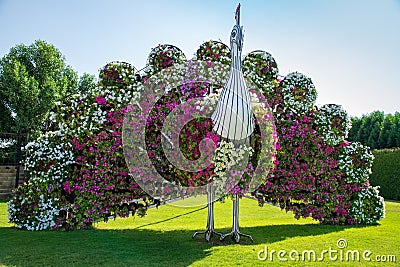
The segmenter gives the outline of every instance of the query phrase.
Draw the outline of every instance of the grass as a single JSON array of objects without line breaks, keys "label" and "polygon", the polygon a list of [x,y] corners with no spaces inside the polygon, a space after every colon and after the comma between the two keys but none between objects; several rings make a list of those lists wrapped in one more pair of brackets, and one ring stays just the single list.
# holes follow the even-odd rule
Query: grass
[{"label": "grass", "polygon": [[[328,264],[336,266],[400,266],[400,250],[398,245],[400,240],[400,202],[386,202],[387,215],[379,225],[366,227],[335,226],[321,225],[310,219],[295,220],[292,214],[288,214],[273,206],[258,207],[256,201],[245,199],[241,201],[240,217],[241,231],[253,235],[254,244],[244,238],[239,245],[230,242],[222,243],[216,238],[209,243],[205,242],[202,235],[191,239],[192,232],[204,229],[206,219],[207,209],[200,207],[185,208],[168,205],[150,210],[145,218],[134,217],[112,220],[107,223],[98,223],[93,230],[65,232],[52,231],[32,232],[18,230],[7,222],[7,214],[6,203],[0,202],[0,266],[189,266],[293,266],[324,266]],[[341,251],[358,250],[361,254],[366,250],[373,252],[369,257],[374,260],[376,255],[396,255],[396,262],[369,262],[362,259],[358,262],[346,262],[344,255],[342,260],[331,261],[327,253],[323,262],[313,261],[279,261],[275,252],[273,261],[269,258],[264,261],[258,260],[257,254],[267,246],[268,250],[284,250],[288,253],[294,249],[301,253],[305,250],[315,250],[318,258],[323,250],[338,250],[337,241],[342,238],[347,241],[348,247]],[[231,225],[231,200],[226,203],[217,203],[215,209],[215,226],[218,231],[228,232]]]}]

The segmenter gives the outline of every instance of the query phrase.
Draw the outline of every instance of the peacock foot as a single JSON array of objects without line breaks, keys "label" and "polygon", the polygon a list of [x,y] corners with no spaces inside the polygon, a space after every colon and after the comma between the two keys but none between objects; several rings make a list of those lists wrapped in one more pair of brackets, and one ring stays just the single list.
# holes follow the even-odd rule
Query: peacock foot
[{"label": "peacock foot", "polygon": [[253,243],[254,241],[251,235],[246,234],[239,232],[241,231],[235,230],[233,230],[229,233],[221,235],[220,240],[220,241],[224,241],[226,237],[231,236],[232,240],[236,243],[238,243],[240,242],[240,238],[241,236],[249,238]]}]

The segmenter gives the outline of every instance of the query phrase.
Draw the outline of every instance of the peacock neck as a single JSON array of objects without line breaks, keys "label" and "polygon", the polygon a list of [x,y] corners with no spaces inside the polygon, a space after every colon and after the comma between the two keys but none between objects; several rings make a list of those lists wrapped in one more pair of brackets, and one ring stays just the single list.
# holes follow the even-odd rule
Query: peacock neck
[{"label": "peacock neck", "polygon": [[231,55],[232,63],[231,68],[236,70],[241,71],[241,49],[240,51],[236,43],[232,43],[234,44],[231,44]]}]

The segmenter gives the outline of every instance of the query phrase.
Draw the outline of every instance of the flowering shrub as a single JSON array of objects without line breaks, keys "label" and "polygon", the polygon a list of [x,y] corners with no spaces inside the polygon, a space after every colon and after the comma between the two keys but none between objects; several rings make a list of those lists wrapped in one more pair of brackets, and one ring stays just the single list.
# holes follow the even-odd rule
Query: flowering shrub
[{"label": "flowering shrub", "polygon": [[[16,224],[17,228],[34,231],[41,230],[56,229],[60,226],[59,222],[60,222],[59,218],[60,210],[62,206],[58,203],[60,199],[49,196],[44,192],[39,195],[30,190],[26,186],[16,191],[13,200],[15,201],[10,201],[8,207],[9,219]],[[36,188],[39,190],[42,188],[38,187]]]},{"label": "flowering shrub", "polygon": [[307,112],[313,108],[317,97],[317,92],[310,78],[298,72],[294,72],[289,74],[282,80],[280,84],[281,90],[283,97],[283,105],[291,110],[296,113],[303,114]]},{"label": "flowering shrub", "polygon": [[196,53],[196,60],[207,61],[217,62],[222,64],[229,65],[231,64],[231,57],[230,48],[226,45],[221,42],[217,41],[209,40],[211,41],[204,42],[198,49]]},{"label": "flowering shrub", "polygon": [[27,154],[29,155],[25,162],[25,170],[30,174],[30,181],[47,182],[62,182],[65,177],[70,173],[71,166],[74,162],[74,155],[71,149],[72,147],[63,134],[59,131],[55,132],[49,132],[42,136],[35,142],[29,143],[26,147]]},{"label": "flowering shrub", "polygon": [[346,142],[339,154],[338,168],[343,172],[343,175],[348,183],[355,183],[361,185],[368,181],[369,176],[372,172],[371,170],[374,157],[369,148],[365,146],[358,142],[352,142],[348,143]]},{"label": "flowering shrub", "polygon": [[373,187],[366,184],[356,195],[355,199],[352,202],[350,213],[355,219],[358,223],[363,224],[373,224],[385,217],[385,207],[384,200],[379,194],[379,187]]},{"label": "flowering shrub", "polygon": [[[293,212],[296,218],[310,217],[328,224],[370,224],[382,219],[384,212],[383,200],[376,189],[369,186],[368,182],[373,156],[366,147],[345,141],[349,127],[347,114],[338,105],[326,105],[319,108],[314,107],[317,93],[310,79],[299,73],[292,73],[280,80],[275,60],[267,52],[255,51],[246,56],[243,61],[243,70],[248,79],[257,125],[250,147],[234,148],[212,132],[212,123],[205,115],[212,113],[220,90],[229,72],[230,52],[227,46],[219,42],[211,41],[201,45],[196,54],[197,59],[206,61],[206,66],[185,60],[183,53],[176,46],[160,45],[151,50],[144,79],[129,63],[114,62],[107,64],[100,72],[98,86],[89,92],[73,95],[58,105],[57,109],[50,115],[49,124],[53,131],[41,137],[27,147],[29,156],[25,164],[31,178],[27,184],[19,186],[9,204],[9,218],[19,228],[31,230],[58,229],[73,229],[90,227],[93,222],[137,212],[144,216],[147,207],[160,201],[143,189],[145,185],[138,182],[138,177],[144,181],[150,174],[140,167],[134,169],[128,153],[123,149],[122,144],[127,141],[138,155],[149,156],[151,163],[166,179],[158,184],[163,194],[176,185],[192,187],[202,186],[211,181],[225,193],[242,194],[253,190],[261,205],[267,201],[279,204],[282,209]],[[200,158],[210,142],[219,147],[210,165],[200,170],[186,171],[170,165],[163,144],[176,143],[175,137],[179,142],[179,151],[185,156],[181,163],[186,169],[195,168],[192,162]],[[179,127],[181,114],[191,113],[193,117],[176,137],[169,135],[168,128]],[[124,130],[124,120],[127,116],[133,125],[147,125],[128,135]],[[249,165],[235,170],[229,169],[240,157],[249,157]],[[155,91],[159,90],[161,85],[162,96],[158,98],[146,93],[146,88]],[[228,183],[236,176],[241,176],[239,183]],[[252,89],[253,83],[263,91],[264,95]],[[263,135],[267,145],[257,144]],[[269,114],[266,102],[270,104],[274,114]],[[146,140],[138,140],[138,136],[144,136]],[[223,190],[221,181],[227,181]],[[140,109],[143,116],[137,116]],[[273,167],[273,171],[263,176]],[[274,118],[274,125],[269,123]]]},{"label": "flowering shrub", "polygon": [[186,58],[183,52],[178,48],[172,45],[163,44],[159,44],[159,45],[153,48],[150,53],[147,60],[147,64],[146,75],[150,76],[158,72],[163,69],[167,68],[175,64],[184,62]]},{"label": "flowering shrub", "polygon": [[315,121],[318,131],[321,135],[325,142],[332,146],[337,145],[343,141],[347,136],[351,126],[351,122],[349,117],[340,105],[328,104],[324,105],[318,109],[319,113]]},{"label": "flowering shrub", "polygon": [[[279,204],[282,209],[294,212],[296,218],[305,217],[311,217],[327,224],[353,224],[366,223],[358,217],[354,217],[352,211],[355,204],[354,199],[368,180],[372,159],[369,151],[356,145],[355,146],[344,141],[349,128],[348,114],[336,105],[326,105],[316,109],[314,105],[317,93],[310,79],[299,73],[291,73],[281,81],[277,77],[276,82],[280,85],[270,87],[273,91],[270,95],[270,103],[274,109],[275,123],[279,139],[275,170],[269,174],[266,180],[254,194],[258,198],[261,205],[266,201]],[[379,220],[379,215],[367,222],[372,223]],[[365,217],[374,216],[373,213],[364,214]]]},{"label": "flowering shrub", "polygon": [[[123,157],[121,135],[121,127],[126,105],[140,94],[141,84],[132,66],[126,63],[114,62],[108,64],[101,70],[98,87],[87,93],[73,95],[55,112],[50,117],[50,127],[58,131],[54,134],[49,134],[37,140],[27,147],[29,156],[25,165],[31,177],[28,184],[19,188],[10,203],[11,208],[26,194],[25,206],[29,203],[38,203],[29,207],[23,207],[27,212],[32,211],[36,216],[25,217],[26,222],[17,219],[18,213],[11,209],[10,220],[16,222],[19,227],[32,230],[63,227],[67,229],[88,227],[96,220],[106,220],[111,216],[126,216],[137,210],[143,214],[145,206],[149,203],[131,202],[147,196],[138,187],[130,176]],[[49,210],[53,210],[54,220],[44,225],[38,213],[49,214]],[[36,188],[39,193],[33,194],[31,188]],[[47,209],[43,210],[42,202],[46,204]],[[40,192],[46,192],[43,199]]]},{"label": "flowering shrub", "polygon": [[242,62],[243,74],[248,78],[252,80],[258,87],[262,89],[267,99],[271,99],[274,88],[278,85],[277,81],[278,75],[278,69],[277,64],[275,60],[272,55],[264,51],[258,50],[249,53],[245,57]]},{"label": "flowering shrub", "polygon": [[[108,63],[104,68],[100,70],[99,78],[100,77],[98,90],[101,92],[104,86],[114,87],[115,88],[128,89],[127,92],[133,89],[136,83],[140,80],[136,70],[133,66],[128,63],[124,62],[119,62],[116,61]],[[122,94],[120,97],[124,96]]]},{"label": "flowering shrub", "polygon": [[10,221],[16,222],[17,227],[30,230],[37,230],[54,229],[59,227],[61,221],[59,217],[61,209],[65,203],[63,198],[64,194],[62,187],[65,178],[69,176],[74,161],[74,157],[71,145],[65,137],[59,132],[50,132],[39,138],[36,142],[30,143],[26,146],[28,156],[25,165],[26,170],[30,176],[29,183],[20,186],[14,191],[14,196],[9,202],[8,210]]},{"label": "flowering shrub", "polygon": [[221,141],[216,151],[215,157],[213,161],[215,165],[215,170],[214,168],[215,176],[212,181],[216,192],[222,192],[218,194],[226,195],[230,193],[244,195],[248,189],[246,185],[243,189],[238,185],[238,181],[242,180],[243,181],[242,177],[246,177],[250,178],[249,175],[244,174],[253,171],[251,161],[248,166],[237,166],[242,162],[249,162],[249,158],[253,155],[254,150],[251,146],[241,145],[237,147],[231,142]]}]

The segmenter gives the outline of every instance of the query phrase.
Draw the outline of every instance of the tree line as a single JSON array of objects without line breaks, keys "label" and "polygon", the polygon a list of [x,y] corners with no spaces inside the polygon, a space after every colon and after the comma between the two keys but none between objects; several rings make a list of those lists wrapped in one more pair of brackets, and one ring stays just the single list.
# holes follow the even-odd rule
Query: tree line
[{"label": "tree line", "polygon": [[400,147],[400,113],[396,112],[395,114],[385,114],[381,111],[375,111],[371,113],[361,116],[360,118],[356,117],[352,117],[352,126],[349,134],[348,141],[357,141],[363,144],[368,146],[372,149],[376,149],[393,148]]}]

